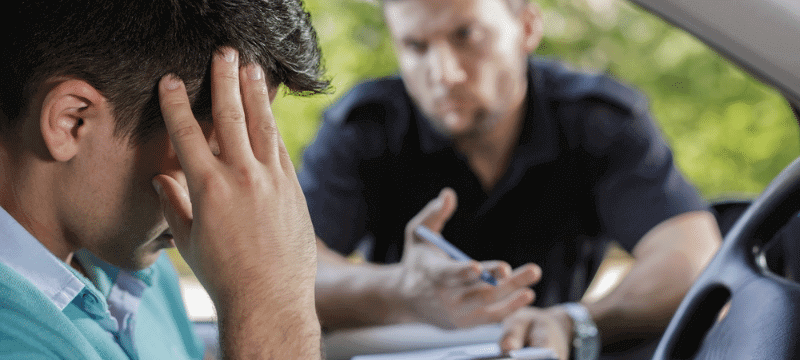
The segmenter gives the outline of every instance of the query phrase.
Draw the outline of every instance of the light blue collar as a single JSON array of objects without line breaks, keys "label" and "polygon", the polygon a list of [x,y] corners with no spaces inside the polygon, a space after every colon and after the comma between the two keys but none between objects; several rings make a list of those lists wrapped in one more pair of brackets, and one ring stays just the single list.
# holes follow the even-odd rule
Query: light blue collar
[{"label": "light blue collar", "polygon": [[62,311],[86,286],[67,266],[64,262],[57,258],[12,217],[6,210],[0,207],[0,261],[20,274],[39,289],[43,293]]}]

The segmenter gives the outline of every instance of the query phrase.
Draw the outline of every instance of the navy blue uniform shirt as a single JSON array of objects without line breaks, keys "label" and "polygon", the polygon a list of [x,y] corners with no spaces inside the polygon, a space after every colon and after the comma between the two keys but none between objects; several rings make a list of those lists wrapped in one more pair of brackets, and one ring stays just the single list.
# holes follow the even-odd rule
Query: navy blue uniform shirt
[{"label": "navy blue uniform shirt", "polygon": [[603,75],[576,73],[551,60],[530,60],[525,119],[518,143],[507,171],[489,193],[485,192],[463,155],[455,151],[452,143],[435,131],[413,103],[399,78],[394,77],[361,83],[325,112],[323,122],[314,142],[305,150],[303,166],[299,176],[309,207],[316,234],[333,249],[347,255],[366,235],[375,238],[372,261],[387,263],[400,261],[406,223],[445,187],[452,187],[458,194],[458,208],[443,230],[443,236],[470,256],[479,260],[503,259],[515,267],[532,261],[543,267],[543,280],[533,288],[537,293],[536,305],[542,306],[579,299],[586,286],[585,262],[587,239],[614,239],[629,251],[650,228],[675,215],[688,211],[708,209],[706,204],[675,167],[672,154],[649,115],[646,100],[640,94]]}]

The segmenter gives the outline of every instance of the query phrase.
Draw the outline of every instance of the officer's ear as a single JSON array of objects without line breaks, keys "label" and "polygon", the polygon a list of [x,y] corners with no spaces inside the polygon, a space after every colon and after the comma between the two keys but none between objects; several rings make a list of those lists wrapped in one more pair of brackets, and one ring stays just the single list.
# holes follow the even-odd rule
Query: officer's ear
[{"label": "officer's ear", "polygon": [[540,8],[535,3],[526,1],[526,3],[520,11],[519,15],[522,26],[523,34],[522,45],[525,53],[532,53],[539,45],[543,36],[543,23]]},{"label": "officer's ear", "polygon": [[109,126],[113,127],[114,122],[112,112],[106,98],[96,89],[85,81],[78,79],[60,79],[47,83],[44,97],[41,104],[38,122],[44,144],[51,157],[57,161],[68,161],[76,155],[82,147],[92,146],[91,136],[109,136]]}]

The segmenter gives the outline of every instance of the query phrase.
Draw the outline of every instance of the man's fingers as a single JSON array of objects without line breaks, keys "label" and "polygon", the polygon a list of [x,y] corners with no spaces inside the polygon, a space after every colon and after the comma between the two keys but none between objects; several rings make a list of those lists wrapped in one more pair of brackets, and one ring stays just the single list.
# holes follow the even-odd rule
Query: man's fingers
[{"label": "man's fingers", "polygon": [[210,166],[214,157],[205,138],[203,131],[192,113],[191,108],[184,84],[176,77],[170,74],[163,77],[159,84],[159,99],[162,115],[164,119],[168,133],[181,165],[189,180],[198,175],[204,169]]},{"label": "man's fingers", "polygon": [[169,226],[174,239],[180,251],[187,248],[190,231],[193,217],[192,214],[192,205],[188,194],[184,188],[174,179],[166,175],[161,174],[153,178],[153,185],[160,198],[162,210]]},{"label": "man's fingers", "polygon": [[244,101],[247,117],[248,132],[253,151],[258,160],[265,163],[278,163],[282,165],[291,164],[286,148],[280,135],[274,115],[271,108],[268,84],[264,70],[257,64],[248,64],[240,75]]},{"label": "man's fingers", "polygon": [[211,74],[211,88],[212,116],[215,130],[219,144],[221,158],[228,162],[238,162],[249,157],[252,152],[248,135],[245,112],[243,105],[239,79],[240,70],[239,66],[238,53],[231,48],[223,47],[212,57]]}]

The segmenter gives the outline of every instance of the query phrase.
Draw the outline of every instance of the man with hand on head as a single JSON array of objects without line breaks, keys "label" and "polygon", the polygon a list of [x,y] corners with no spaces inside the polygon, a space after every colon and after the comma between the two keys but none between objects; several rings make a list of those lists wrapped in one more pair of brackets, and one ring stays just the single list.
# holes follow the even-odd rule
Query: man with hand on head
[{"label": "man with hand on head", "polygon": [[269,106],[281,83],[293,91],[323,91],[328,83],[322,80],[315,34],[299,0],[66,1],[36,0],[4,2],[5,23],[18,23],[5,34],[0,79],[2,112],[0,161],[0,359],[200,359],[204,355],[183,307],[175,273],[162,249],[176,245],[210,295],[218,313],[222,354],[225,359],[320,359],[320,327],[314,307],[315,239],[303,195]]},{"label": "man with hand on head", "polygon": [[[577,359],[595,358],[602,343],[610,351],[643,339],[653,341],[665,327],[685,292],[716,250],[721,239],[713,216],[694,188],[684,180],[650,116],[642,96],[606,76],[577,73],[557,63],[531,57],[543,34],[542,17],[536,5],[520,0],[386,0],[380,5],[395,46],[401,76],[366,82],[355,87],[327,111],[316,139],[306,150],[300,178],[318,239],[317,305],[323,326],[334,328],[418,320],[448,328],[503,321],[506,329],[500,344],[505,351],[527,345],[551,347],[565,360],[572,352]],[[614,290],[594,303],[579,303],[587,284],[586,248],[600,249],[611,238],[633,253],[635,264]],[[478,261],[458,263],[412,234],[418,224],[424,224]],[[344,259],[365,236],[374,238],[373,263],[352,264]],[[496,287],[478,281],[480,270],[491,270],[500,280]]]}]

